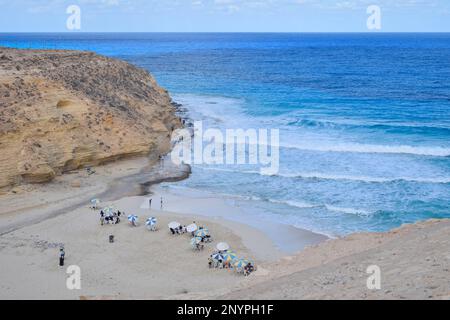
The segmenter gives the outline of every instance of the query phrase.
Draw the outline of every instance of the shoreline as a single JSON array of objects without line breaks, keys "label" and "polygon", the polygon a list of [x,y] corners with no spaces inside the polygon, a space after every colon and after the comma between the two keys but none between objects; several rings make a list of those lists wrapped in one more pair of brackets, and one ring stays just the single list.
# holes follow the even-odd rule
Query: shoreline
[{"label": "shoreline", "polygon": [[[295,254],[309,246],[313,246],[331,239],[325,235],[290,225],[264,220],[249,214],[234,201],[232,201],[224,196],[197,190],[172,190],[159,185],[155,185],[150,189],[151,197],[155,197],[158,201],[161,196],[164,200],[164,209],[186,215],[194,215],[212,219],[222,219],[226,224],[231,226],[236,223],[247,226],[264,234],[272,243],[278,253],[276,255],[278,259],[286,255]],[[250,247],[255,247],[254,240],[249,238],[244,241]],[[257,250],[261,253],[267,250]]]}]

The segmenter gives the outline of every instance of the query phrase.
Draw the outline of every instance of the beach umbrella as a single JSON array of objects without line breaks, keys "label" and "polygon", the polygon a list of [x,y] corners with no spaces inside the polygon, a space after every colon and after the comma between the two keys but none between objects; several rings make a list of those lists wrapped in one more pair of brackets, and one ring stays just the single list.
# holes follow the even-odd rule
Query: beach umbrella
[{"label": "beach umbrella", "polygon": [[195,236],[198,237],[204,238],[205,237],[208,235],[209,235],[209,230],[205,228],[204,229],[200,229],[196,231]]},{"label": "beach umbrella", "polygon": [[130,215],[129,214],[128,219],[130,222],[130,223],[135,224],[138,220],[138,216],[134,215]]},{"label": "beach umbrella", "polygon": [[217,243],[216,249],[217,247],[217,250],[221,251],[225,251],[230,249],[230,247],[227,243],[223,242],[222,242],[218,244]]},{"label": "beach umbrella", "polygon": [[195,237],[191,239],[191,245],[195,247],[202,242],[202,238],[196,237]]},{"label": "beach umbrella", "polygon": [[250,263],[252,263],[248,260],[244,259],[240,259],[235,262],[234,262],[233,266],[236,268],[243,268],[249,264]]},{"label": "beach umbrella", "polygon": [[98,206],[96,205],[100,204],[100,200],[98,199],[93,199],[92,198],[91,203],[93,206]]},{"label": "beach umbrella", "polygon": [[176,229],[180,227],[182,225],[178,222],[174,222],[176,221],[169,223],[168,226],[170,229]]},{"label": "beach umbrella", "polygon": [[217,261],[226,261],[224,257],[221,253],[215,253],[211,256],[212,258],[213,259]]},{"label": "beach umbrella", "polygon": [[223,262],[224,261],[228,262],[233,261],[237,259],[237,257],[236,253],[233,253],[235,252],[229,250],[222,254],[222,255],[224,258]]},{"label": "beach umbrella", "polygon": [[115,210],[114,206],[107,206],[109,207],[105,207],[103,210],[104,213],[108,215],[112,215],[115,211]]},{"label": "beach umbrella", "polygon": [[146,222],[147,227],[148,226],[151,226],[156,225],[157,221],[158,220],[154,217],[150,217],[152,218],[148,218]]},{"label": "beach umbrella", "polygon": [[198,229],[197,225],[195,224],[196,223],[192,224],[188,226],[187,226],[186,230],[187,228],[187,232],[189,232],[189,233],[197,231]]}]

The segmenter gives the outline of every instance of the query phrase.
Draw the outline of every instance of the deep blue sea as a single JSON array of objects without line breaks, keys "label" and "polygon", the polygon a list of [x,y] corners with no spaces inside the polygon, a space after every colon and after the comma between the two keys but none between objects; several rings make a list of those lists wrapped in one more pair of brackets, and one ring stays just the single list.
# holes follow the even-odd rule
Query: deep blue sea
[{"label": "deep blue sea", "polygon": [[335,236],[357,231],[384,231],[405,223],[431,218],[450,218],[450,34],[0,34],[0,45],[24,48],[48,48],[89,50],[122,59],[149,70],[161,85],[168,89],[175,101],[185,105],[193,119],[204,121],[208,126],[222,128],[277,128],[281,130],[280,171],[278,175],[266,176],[247,166],[224,167],[200,165],[194,166],[192,178],[166,187],[170,188],[203,190],[233,198],[250,214],[263,219],[285,223]]}]

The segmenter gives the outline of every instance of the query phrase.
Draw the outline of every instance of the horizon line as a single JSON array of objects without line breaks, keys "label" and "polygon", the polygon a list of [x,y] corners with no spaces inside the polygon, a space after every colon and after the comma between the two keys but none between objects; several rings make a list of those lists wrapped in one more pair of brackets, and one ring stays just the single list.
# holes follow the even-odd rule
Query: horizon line
[{"label": "horizon line", "polygon": [[106,33],[115,34],[156,34],[390,34],[394,33],[401,34],[416,34],[420,33],[437,34],[450,34],[450,31],[75,31],[5,31],[7,32],[0,31],[0,34],[96,34],[108,34]]}]

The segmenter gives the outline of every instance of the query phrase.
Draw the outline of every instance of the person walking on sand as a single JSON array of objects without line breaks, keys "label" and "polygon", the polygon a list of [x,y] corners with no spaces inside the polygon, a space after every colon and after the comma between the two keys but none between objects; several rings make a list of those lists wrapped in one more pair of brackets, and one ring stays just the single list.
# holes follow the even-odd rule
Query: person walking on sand
[{"label": "person walking on sand", "polygon": [[150,198],[149,201],[149,208],[151,211],[152,205],[152,198]]},{"label": "person walking on sand", "polygon": [[161,197],[160,202],[160,209],[162,212],[163,208],[163,197]]},{"label": "person walking on sand", "polygon": [[63,247],[60,248],[59,259],[59,264],[61,267],[64,266],[65,252]]}]

